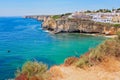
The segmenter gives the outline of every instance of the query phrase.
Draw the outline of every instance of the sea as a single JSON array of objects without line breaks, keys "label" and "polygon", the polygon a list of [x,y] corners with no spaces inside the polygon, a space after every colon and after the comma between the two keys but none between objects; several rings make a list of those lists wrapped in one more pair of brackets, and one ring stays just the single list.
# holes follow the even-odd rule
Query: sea
[{"label": "sea", "polygon": [[92,48],[94,48],[106,39],[105,37],[99,36],[95,36],[87,35],[76,33],[66,33],[54,34],[50,34],[49,32],[42,29],[42,22],[34,19],[27,19],[20,17],[0,17],[0,80],[6,80],[11,79],[15,77],[15,73],[18,68],[21,68],[24,63],[28,61],[37,61],[42,62],[46,64],[50,67],[50,66],[62,64],[66,58],[73,56],[78,57],[83,54],[90,50]]}]

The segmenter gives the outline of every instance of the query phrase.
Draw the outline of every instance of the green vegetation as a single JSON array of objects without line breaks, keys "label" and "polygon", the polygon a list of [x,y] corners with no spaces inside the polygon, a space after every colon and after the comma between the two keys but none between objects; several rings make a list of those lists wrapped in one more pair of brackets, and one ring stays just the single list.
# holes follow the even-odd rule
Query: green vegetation
[{"label": "green vegetation", "polygon": [[104,13],[111,12],[111,10],[107,9],[100,9],[95,12],[103,12]]},{"label": "green vegetation", "polygon": [[90,50],[89,55],[86,55],[86,54],[81,57],[78,61],[77,63],[76,61],[76,66],[79,67],[83,68],[85,66],[91,66],[96,64],[100,62],[104,59],[105,56],[113,56],[119,58],[120,56],[120,32],[116,33],[118,34],[118,37],[114,39],[109,39],[104,42],[101,44],[96,48]]},{"label": "green vegetation", "polygon": [[80,59],[75,57],[74,57],[70,57],[66,59],[65,58],[64,65],[67,66],[74,65],[74,63],[75,63]]},{"label": "green vegetation", "polygon": [[64,16],[67,16],[73,14],[71,13],[68,13],[64,14]]},{"label": "green vegetation", "polygon": [[87,56],[84,55],[82,56],[81,57],[78,61],[77,63],[76,61],[76,66],[81,68],[85,68],[83,67],[87,65],[88,66],[89,64],[89,60]]},{"label": "green vegetation", "polygon": [[57,19],[61,18],[61,15],[56,15],[52,16],[53,19]]},{"label": "green vegetation", "polygon": [[64,16],[68,16],[72,14],[73,13],[65,13],[67,14],[55,15],[51,17],[54,19],[58,19],[63,17]]},{"label": "green vegetation", "polygon": [[93,10],[86,10],[85,13],[99,13],[97,12],[106,13],[111,13],[113,11],[119,12],[120,10],[120,8],[116,8],[118,9],[111,9],[113,10],[107,9],[100,9],[95,11]]},{"label": "green vegetation", "polygon": [[93,11],[88,10],[86,11],[84,12],[86,13],[91,13]]},{"label": "green vegetation", "polygon": [[120,10],[120,8],[116,9],[119,10]]},{"label": "green vegetation", "polygon": [[120,29],[120,24],[116,24],[106,23],[99,22],[95,22],[98,26],[102,26],[109,27],[119,27]]},{"label": "green vegetation", "polygon": [[[34,61],[34,62],[29,61],[27,62],[23,65],[22,70],[20,70],[18,69],[16,73],[16,80],[20,80],[19,79],[21,80],[24,78],[22,77],[29,79],[27,80],[32,80],[33,78],[41,79],[39,80],[44,80],[49,77],[49,74],[47,72],[48,68],[47,65],[40,62],[38,62]],[[23,75],[24,75],[24,76],[23,77]],[[37,79],[35,79],[35,80],[36,80]],[[22,79],[21,79],[21,78],[22,78]]]},{"label": "green vegetation", "polygon": [[115,24],[112,26],[116,27],[120,27],[120,24]]}]

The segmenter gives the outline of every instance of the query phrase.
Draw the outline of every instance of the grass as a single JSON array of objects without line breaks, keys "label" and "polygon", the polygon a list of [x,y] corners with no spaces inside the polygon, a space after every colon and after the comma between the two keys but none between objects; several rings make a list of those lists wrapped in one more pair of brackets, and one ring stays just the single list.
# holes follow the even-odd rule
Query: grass
[{"label": "grass", "polygon": [[61,15],[55,15],[51,17],[56,20],[57,19],[61,18]]},{"label": "grass", "polygon": [[68,13],[64,14],[56,15],[52,16],[53,20],[54,18],[55,20],[60,18],[64,16],[68,16],[72,14],[73,13]]}]

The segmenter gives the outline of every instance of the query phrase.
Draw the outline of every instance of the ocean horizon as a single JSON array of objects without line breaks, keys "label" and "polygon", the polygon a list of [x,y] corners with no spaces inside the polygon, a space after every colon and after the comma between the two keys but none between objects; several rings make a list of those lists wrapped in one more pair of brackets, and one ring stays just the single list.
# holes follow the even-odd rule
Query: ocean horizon
[{"label": "ocean horizon", "polygon": [[42,62],[46,64],[50,67],[50,66],[62,64],[67,57],[75,56],[79,57],[81,55],[85,53],[90,49],[95,47],[107,38],[101,36],[97,36],[85,35],[77,33],[64,33],[53,35],[55,34],[51,34],[46,31],[42,30],[42,22],[32,19],[27,19],[20,17],[16,16],[18,17],[0,17],[0,63],[0,80],[4,80],[15,77],[15,70],[16,72],[17,68],[21,68],[23,64],[27,61],[31,60],[32,61],[36,60],[37,61]]}]

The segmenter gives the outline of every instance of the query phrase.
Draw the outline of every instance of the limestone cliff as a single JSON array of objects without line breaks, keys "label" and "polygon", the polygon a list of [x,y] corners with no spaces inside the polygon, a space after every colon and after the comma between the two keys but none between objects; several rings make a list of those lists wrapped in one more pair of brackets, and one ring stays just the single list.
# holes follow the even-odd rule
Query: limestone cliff
[{"label": "limestone cliff", "polygon": [[46,19],[43,23],[43,29],[46,29],[51,31],[55,33],[66,32],[70,32],[68,33],[72,32],[85,33],[97,33],[111,35],[116,34],[116,32],[120,27],[120,26],[118,27],[114,27],[113,25],[109,24],[101,23],[97,23],[89,20],[75,19],[66,19],[68,18],[63,19],[63,18],[55,20],[50,17]]},{"label": "limestone cliff", "polygon": [[75,32],[80,33],[94,33],[101,34],[112,35],[116,34],[117,31],[120,30],[120,25],[116,24],[116,27],[115,24],[103,23],[96,22],[85,19],[70,19],[63,16],[63,17],[56,19],[52,18],[52,16],[48,15],[42,15],[40,16],[25,16],[25,18],[30,18],[37,19],[39,21],[43,21],[42,28],[43,26],[43,29],[51,31],[53,33],[59,33],[63,32],[70,33],[74,32],[75,34]]}]

